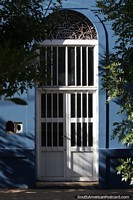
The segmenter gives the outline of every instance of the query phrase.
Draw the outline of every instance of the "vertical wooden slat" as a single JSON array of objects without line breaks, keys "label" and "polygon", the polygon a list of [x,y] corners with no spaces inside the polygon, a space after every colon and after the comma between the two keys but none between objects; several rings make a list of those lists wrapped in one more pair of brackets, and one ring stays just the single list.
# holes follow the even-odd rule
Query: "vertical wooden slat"
[{"label": "vertical wooden slat", "polygon": [[83,55],[82,50],[82,45],[80,48],[80,74],[81,72],[80,77],[80,81],[82,87],[82,53]]},{"label": "vertical wooden slat", "polygon": [[57,62],[57,87],[59,84],[59,80],[58,67],[58,62],[59,64],[58,59],[59,59],[58,50],[58,46],[55,48],[57,49],[56,54],[57,60],[56,58]]},{"label": "vertical wooden slat", "polygon": [[53,148],[53,93],[51,93],[51,145]]},{"label": "vertical wooden slat", "polygon": [[46,119],[45,117],[46,125],[46,148],[47,146],[47,92],[46,95],[46,103],[45,101],[46,105],[45,108],[46,106]]},{"label": "vertical wooden slat", "polygon": [[[87,114],[87,119],[88,119],[89,119],[88,115],[89,111],[88,100],[88,93],[87,91],[86,98],[86,102],[87,106],[86,104]],[[87,146],[89,146],[88,143],[88,133],[89,135],[88,130],[88,122],[89,124],[88,120],[87,121]]]},{"label": "vertical wooden slat", "polygon": [[75,125],[75,146],[77,146],[77,92],[75,92],[75,116],[76,120]]},{"label": "vertical wooden slat", "polygon": [[88,47],[86,47],[86,84],[88,87]]},{"label": "vertical wooden slat", "polygon": [[[47,57],[47,45],[45,48],[45,66],[46,74],[45,75],[47,80],[47,66],[48,62]],[[47,81],[46,84],[47,86]]]},{"label": "vertical wooden slat", "polygon": [[81,146],[83,146],[83,93],[81,91],[80,95],[81,101],[80,99],[81,103],[80,106],[81,104],[81,117],[80,115],[81,121]]},{"label": "vertical wooden slat", "polygon": [[68,47],[66,45],[65,50],[65,86],[68,86]]},{"label": "vertical wooden slat", "polygon": [[77,86],[77,58],[76,60],[77,54],[77,47],[75,47],[75,86]]},{"label": "vertical wooden slat", "polygon": [[59,93],[55,94],[57,95],[57,146],[59,146],[59,119],[58,121],[59,117]]},{"label": "vertical wooden slat", "polygon": [[51,47],[51,79],[52,77],[51,82],[51,86],[53,86],[53,47]]}]

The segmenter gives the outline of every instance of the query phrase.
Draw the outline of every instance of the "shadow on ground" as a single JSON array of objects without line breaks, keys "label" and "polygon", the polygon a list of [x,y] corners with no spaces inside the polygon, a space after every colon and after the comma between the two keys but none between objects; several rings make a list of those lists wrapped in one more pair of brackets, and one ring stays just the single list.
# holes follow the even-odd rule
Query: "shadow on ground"
[{"label": "shadow on ground", "polygon": [[0,190],[0,199],[5,200],[9,199],[12,200],[65,200],[84,199],[101,199],[99,198],[97,197],[104,196],[105,198],[100,197],[103,199],[132,199],[133,199],[133,189],[127,190],[102,190],[98,189],[96,190],[82,189],[78,190],[74,189],[62,189],[58,190],[46,189],[27,189],[22,190],[18,189],[14,189],[10,190],[4,189],[5,190]]}]

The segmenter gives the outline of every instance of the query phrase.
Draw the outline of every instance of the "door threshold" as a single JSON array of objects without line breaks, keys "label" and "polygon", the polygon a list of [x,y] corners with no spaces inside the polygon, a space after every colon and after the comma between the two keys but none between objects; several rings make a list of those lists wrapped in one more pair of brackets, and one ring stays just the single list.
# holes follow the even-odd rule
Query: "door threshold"
[{"label": "door threshold", "polygon": [[99,185],[99,182],[95,181],[89,182],[50,182],[38,181],[37,183],[36,181],[36,186],[38,189],[42,189],[40,188],[45,189],[98,189]]}]

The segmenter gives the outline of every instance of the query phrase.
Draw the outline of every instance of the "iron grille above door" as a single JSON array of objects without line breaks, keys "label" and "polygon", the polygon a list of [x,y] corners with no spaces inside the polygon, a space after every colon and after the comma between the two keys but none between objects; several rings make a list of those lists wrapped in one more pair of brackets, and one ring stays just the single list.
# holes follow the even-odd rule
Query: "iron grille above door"
[{"label": "iron grille above door", "polygon": [[43,57],[44,58],[42,62],[41,63],[42,67],[44,67],[46,72],[46,77],[44,77],[49,79],[50,80],[46,82],[46,86],[56,86],[54,87],[61,86],[94,86],[94,57],[94,47],[84,46],[62,46],[64,47],[58,46],[46,46],[40,48],[40,53],[42,58]]}]

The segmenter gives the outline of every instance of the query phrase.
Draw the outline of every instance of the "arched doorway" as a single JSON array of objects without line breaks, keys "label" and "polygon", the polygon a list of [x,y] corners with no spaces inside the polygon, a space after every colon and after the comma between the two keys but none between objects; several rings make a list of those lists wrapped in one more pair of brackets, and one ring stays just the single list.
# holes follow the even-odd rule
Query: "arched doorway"
[{"label": "arched doorway", "polygon": [[98,179],[98,79],[98,44],[96,31],[93,25],[86,17],[75,11],[61,11],[60,15],[61,19],[57,25],[53,29],[50,34],[51,41],[48,39],[41,43],[40,48],[40,58],[45,58],[40,60],[44,66],[47,72],[46,78],[51,77],[43,88],[38,88],[36,98],[36,106],[37,147],[37,179],[43,181],[94,181]]}]

